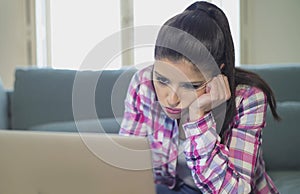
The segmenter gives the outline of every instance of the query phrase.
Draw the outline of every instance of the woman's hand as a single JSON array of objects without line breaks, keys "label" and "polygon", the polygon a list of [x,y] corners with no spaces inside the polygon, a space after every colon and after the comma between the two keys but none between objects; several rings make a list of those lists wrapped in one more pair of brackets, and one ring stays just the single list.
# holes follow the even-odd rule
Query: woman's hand
[{"label": "woman's hand", "polygon": [[189,117],[190,121],[194,121],[199,119],[200,117],[204,116],[205,113],[209,112],[209,111],[230,99],[231,95],[228,79],[225,75],[221,74],[217,75],[219,76],[214,77],[211,81],[207,83],[205,90],[205,93],[199,96],[189,107]]}]

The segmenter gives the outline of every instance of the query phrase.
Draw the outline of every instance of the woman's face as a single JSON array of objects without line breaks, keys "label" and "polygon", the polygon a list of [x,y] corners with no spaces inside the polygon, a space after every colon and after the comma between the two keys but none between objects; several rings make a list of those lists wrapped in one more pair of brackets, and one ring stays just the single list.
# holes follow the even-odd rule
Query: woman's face
[{"label": "woman's face", "polygon": [[200,72],[196,70],[192,63],[187,61],[183,60],[176,62],[165,59],[155,62],[153,72],[153,81],[155,90],[160,104],[163,109],[168,116],[173,119],[179,119],[184,112],[187,111],[189,106],[194,100],[205,92],[205,88],[204,86],[206,81],[204,77]]}]

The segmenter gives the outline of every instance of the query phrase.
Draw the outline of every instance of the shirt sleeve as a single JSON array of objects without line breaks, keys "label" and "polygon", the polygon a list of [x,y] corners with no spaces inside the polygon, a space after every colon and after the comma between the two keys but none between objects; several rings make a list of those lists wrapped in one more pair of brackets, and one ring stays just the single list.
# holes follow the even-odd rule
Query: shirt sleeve
[{"label": "shirt sleeve", "polygon": [[141,84],[139,72],[137,72],[133,77],[130,82],[126,97],[124,102],[125,106],[124,114],[119,133],[121,135],[127,136],[131,135],[138,136],[146,136],[147,134],[147,130],[148,126],[146,120],[149,119],[145,117],[143,110],[143,105],[141,101],[141,95],[140,88]]},{"label": "shirt sleeve", "polygon": [[262,129],[265,125],[265,117],[267,104],[265,95],[261,90],[254,88],[252,92],[243,97],[238,107],[235,121],[231,130],[231,136],[226,146],[220,143],[220,138],[216,131],[216,123],[211,112],[207,114],[198,121],[187,123],[183,126],[187,139],[187,143],[185,147],[185,154],[189,168],[191,169],[194,180],[196,184],[203,193],[251,193],[251,178],[254,175],[256,163],[258,157],[261,144],[261,133]]}]

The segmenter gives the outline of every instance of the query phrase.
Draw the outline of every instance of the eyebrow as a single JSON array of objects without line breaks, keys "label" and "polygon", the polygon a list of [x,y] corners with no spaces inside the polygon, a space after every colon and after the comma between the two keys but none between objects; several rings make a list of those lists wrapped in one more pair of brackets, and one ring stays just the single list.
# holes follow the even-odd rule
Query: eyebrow
[{"label": "eyebrow", "polygon": [[166,78],[166,77],[162,75],[156,71],[155,70],[155,74],[157,74],[159,76]]},{"label": "eyebrow", "polygon": [[[206,82],[205,80],[201,81],[189,82],[182,82],[180,83],[187,84],[185,83],[189,84],[192,84],[197,85],[198,84],[202,84]],[[157,75],[164,78],[169,80],[167,77],[162,75],[156,71],[154,71],[156,75]]]}]

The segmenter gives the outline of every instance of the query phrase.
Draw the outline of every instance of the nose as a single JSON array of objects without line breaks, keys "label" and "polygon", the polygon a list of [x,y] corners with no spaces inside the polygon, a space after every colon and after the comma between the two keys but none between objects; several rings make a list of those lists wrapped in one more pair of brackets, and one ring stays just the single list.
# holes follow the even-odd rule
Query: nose
[{"label": "nose", "polygon": [[168,105],[172,108],[176,107],[180,103],[180,99],[177,93],[176,94],[176,90],[174,90],[170,89],[167,100]]}]

